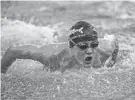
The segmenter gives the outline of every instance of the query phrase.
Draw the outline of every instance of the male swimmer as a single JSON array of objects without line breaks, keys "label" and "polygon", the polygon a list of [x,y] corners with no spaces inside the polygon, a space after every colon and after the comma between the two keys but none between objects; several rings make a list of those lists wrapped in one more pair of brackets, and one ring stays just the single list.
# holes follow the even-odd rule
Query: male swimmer
[{"label": "male swimmer", "polygon": [[111,43],[113,44],[112,50],[111,50],[108,52],[100,48],[99,47],[100,44],[98,40],[98,35],[93,26],[90,24],[84,21],[80,21],[78,22],[70,28],[70,32],[69,39],[68,43],[58,44],[53,44],[47,45],[40,47],[38,47],[31,45],[16,46],[16,47],[13,46],[8,48],[1,60],[1,71],[2,73],[6,73],[8,69],[16,59],[31,59],[37,61],[38,61],[44,65],[44,68],[48,67],[50,70],[52,72],[59,69],[63,72],[67,69],[70,69],[74,67],[75,66],[81,67],[85,67],[90,68],[90,67],[94,68],[109,67],[113,67],[116,62],[116,60],[118,53],[119,47],[118,42],[115,36],[115,40]]}]

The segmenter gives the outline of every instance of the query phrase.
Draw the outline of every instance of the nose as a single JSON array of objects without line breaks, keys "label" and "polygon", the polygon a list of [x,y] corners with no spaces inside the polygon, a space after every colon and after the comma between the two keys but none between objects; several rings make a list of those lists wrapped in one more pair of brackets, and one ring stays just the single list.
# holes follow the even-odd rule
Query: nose
[{"label": "nose", "polygon": [[86,54],[91,55],[92,54],[92,50],[93,49],[89,48],[86,50]]}]

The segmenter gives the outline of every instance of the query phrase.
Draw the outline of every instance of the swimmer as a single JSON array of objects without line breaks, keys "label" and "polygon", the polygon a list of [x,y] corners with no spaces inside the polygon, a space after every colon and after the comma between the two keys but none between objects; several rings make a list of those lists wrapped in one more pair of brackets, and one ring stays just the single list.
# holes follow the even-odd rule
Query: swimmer
[{"label": "swimmer", "polygon": [[1,71],[2,73],[6,73],[8,69],[16,59],[29,59],[33,60],[38,61],[44,65],[44,68],[49,68],[51,72],[58,70],[61,70],[61,72],[65,72],[65,70],[73,68],[75,66],[83,67],[88,68],[97,68],[106,67],[108,68],[113,67],[116,62],[116,60],[118,53],[119,48],[117,40],[115,36],[113,43],[112,41],[112,48],[109,52],[104,50],[104,49],[99,48],[100,43],[99,42],[97,33],[92,25],[84,21],[80,21],[78,22],[70,28],[70,33],[68,39],[69,40],[68,43],[55,44],[51,44],[40,47],[38,47],[31,45],[15,46],[17,47],[12,46],[7,49],[1,60]]}]

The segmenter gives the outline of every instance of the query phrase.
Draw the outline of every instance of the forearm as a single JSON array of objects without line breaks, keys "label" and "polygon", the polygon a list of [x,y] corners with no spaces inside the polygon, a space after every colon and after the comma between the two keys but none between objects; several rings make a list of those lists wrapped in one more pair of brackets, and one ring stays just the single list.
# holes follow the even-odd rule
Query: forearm
[{"label": "forearm", "polygon": [[9,66],[15,61],[15,59],[14,55],[10,49],[11,48],[7,49],[7,50],[3,56],[1,60],[1,71],[2,73],[6,73],[6,71],[7,71]]},{"label": "forearm", "polygon": [[21,48],[15,47],[11,47],[8,49],[7,50],[3,56],[1,60],[1,71],[2,73],[6,73],[6,72],[10,66],[10,64],[11,66],[13,62],[17,59],[31,59],[37,61],[38,61],[44,65],[47,66],[49,65],[48,62],[47,58],[44,54],[43,52],[34,52],[30,49],[29,48],[27,49],[22,48],[24,47]]},{"label": "forearm", "polygon": [[117,39],[116,38],[116,42],[115,40],[113,50],[109,58],[105,63],[105,67],[113,67],[116,62],[119,50],[119,43]]},{"label": "forearm", "polygon": [[112,67],[113,67],[116,62],[119,50],[119,49],[118,45],[113,51],[109,58],[108,59],[105,63],[105,67],[109,67],[107,68]]}]

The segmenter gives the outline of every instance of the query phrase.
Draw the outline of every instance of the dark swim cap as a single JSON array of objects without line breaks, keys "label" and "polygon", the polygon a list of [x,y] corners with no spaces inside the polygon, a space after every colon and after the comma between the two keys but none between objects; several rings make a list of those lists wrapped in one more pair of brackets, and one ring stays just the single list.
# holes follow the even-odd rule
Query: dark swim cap
[{"label": "dark swim cap", "polygon": [[76,43],[77,45],[79,42],[88,41],[94,41],[98,39],[98,35],[96,31],[95,31],[93,26],[90,24],[84,21],[80,21],[78,22],[70,28],[69,43],[70,48],[74,47]]}]

